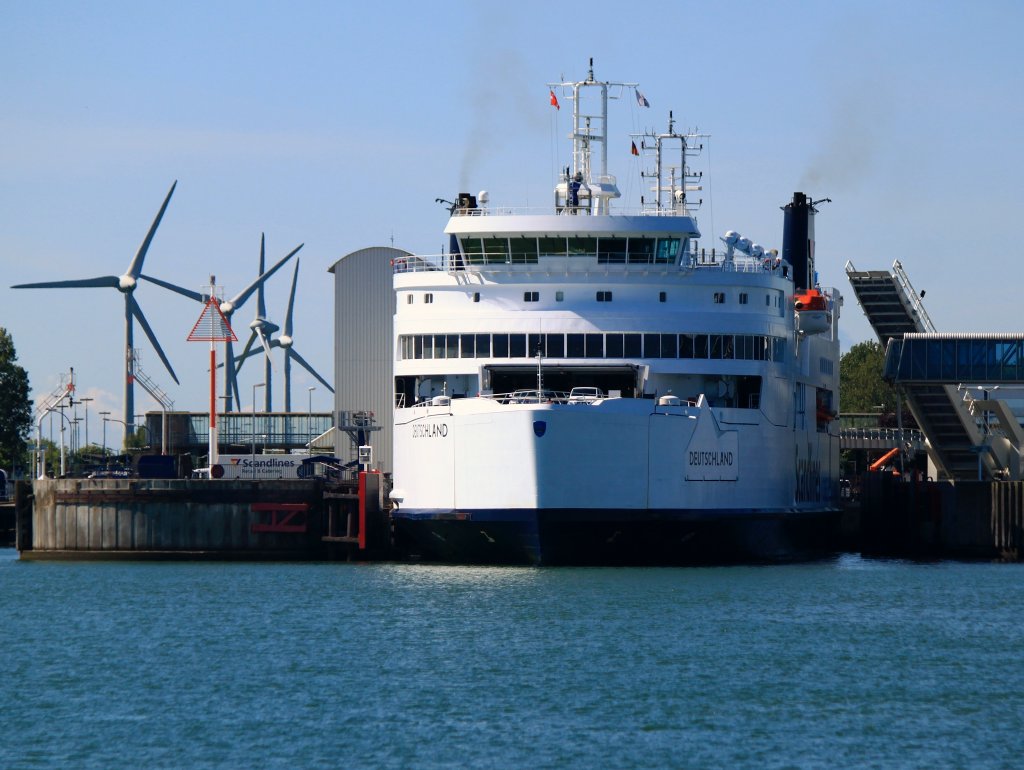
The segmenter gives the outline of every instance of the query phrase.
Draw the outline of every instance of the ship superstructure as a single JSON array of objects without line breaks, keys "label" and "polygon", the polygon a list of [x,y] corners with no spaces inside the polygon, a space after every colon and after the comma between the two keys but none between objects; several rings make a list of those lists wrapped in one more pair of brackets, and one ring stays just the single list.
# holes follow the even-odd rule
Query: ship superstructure
[{"label": "ship superstructure", "polygon": [[649,186],[636,209],[619,205],[619,185],[607,166],[609,99],[636,92],[637,84],[597,81],[591,70],[586,80],[548,85],[572,106],[572,163],[558,178],[551,207],[542,213],[491,207],[487,193],[458,195],[445,231],[451,238],[449,254],[396,259],[394,516],[396,543],[411,556],[469,562],[586,563],[678,563],[799,557],[823,549],[833,522],[838,489],[838,293],[814,285],[813,200],[800,193],[786,206],[783,252],[768,251],[730,230],[719,248],[701,249],[692,193],[701,185],[687,161],[700,148],[701,136],[677,131],[671,113],[666,132],[636,134],[632,146],[646,159],[644,177]]}]

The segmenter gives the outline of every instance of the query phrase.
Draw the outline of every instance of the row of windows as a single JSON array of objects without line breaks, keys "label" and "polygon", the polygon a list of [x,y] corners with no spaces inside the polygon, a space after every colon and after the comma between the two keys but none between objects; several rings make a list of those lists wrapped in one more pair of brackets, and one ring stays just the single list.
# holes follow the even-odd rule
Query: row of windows
[{"label": "row of windows", "polygon": [[550,358],[652,358],[725,359],[781,361],[785,354],[785,338],[756,335],[626,333],[556,334],[526,334],[482,333],[475,334],[401,335],[400,340],[401,357],[406,359],[509,358],[532,358],[539,350],[542,356]]},{"label": "row of windows", "polygon": [[[524,291],[522,300],[527,303],[540,302],[540,293],[536,291]],[[596,291],[596,302],[611,302],[613,298],[613,291]],[[725,292],[713,292],[713,304],[725,304],[727,298]],[[738,304],[748,304],[749,295],[742,291],[738,296]],[[426,304],[432,304],[434,298],[433,293],[425,293],[422,300]],[[564,291],[555,291],[555,300],[559,302],[564,301]],[[659,293],[658,301],[663,303],[667,301],[667,293],[663,291]],[[472,298],[474,302],[480,302],[480,292],[474,292]],[[414,304],[414,296],[411,292],[407,297],[407,304]],[[765,298],[766,307],[771,305],[771,295],[766,293]],[[775,305],[781,307],[781,294],[777,293]]]},{"label": "row of windows", "polygon": [[620,238],[616,237],[530,237],[526,236],[504,237],[479,237],[461,236],[460,246],[464,259],[470,264],[536,264],[540,257],[597,257],[598,264],[677,264],[684,239],[676,237],[657,238],[645,237]]}]

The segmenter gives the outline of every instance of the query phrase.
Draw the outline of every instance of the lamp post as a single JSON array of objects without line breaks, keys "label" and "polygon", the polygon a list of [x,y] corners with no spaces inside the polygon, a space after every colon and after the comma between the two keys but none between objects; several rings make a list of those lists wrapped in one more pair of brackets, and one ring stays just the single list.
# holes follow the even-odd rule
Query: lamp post
[{"label": "lamp post", "polygon": [[104,468],[107,468],[107,456],[106,433],[106,426],[107,418],[111,412],[109,411],[100,411],[99,413],[103,419],[103,454]]},{"label": "lamp post", "polygon": [[[125,438],[127,443],[128,431],[128,424],[123,420],[119,420],[115,417],[103,417],[103,435],[106,436],[106,423],[121,423],[125,428]],[[106,443],[106,439],[104,437],[103,441],[104,445]]]},{"label": "lamp post", "polygon": [[71,420],[63,412],[63,403],[60,408],[52,407],[46,411],[52,414],[58,414],[62,419],[60,426],[61,437],[60,456],[60,477],[65,476],[66,470],[66,464],[65,447],[63,439],[64,429],[65,431],[64,420],[71,424]]},{"label": "lamp post", "polygon": [[256,436],[256,392],[257,388],[265,388],[266,382],[254,384],[252,389],[253,393],[252,398],[252,437],[251,460],[251,468],[254,480],[256,477],[255,458]]},{"label": "lamp post", "polygon": [[307,455],[311,455],[312,451],[313,431],[311,419],[312,409],[312,394],[316,387],[310,385],[307,389],[309,398],[307,418],[307,430],[309,434],[309,442],[307,445]]},{"label": "lamp post", "polygon": [[89,402],[94,400],[92,397],[84,397],[78,400],[85,405],[85,419],[84,423],[85,427],[85,446],[87,450],[89,446],[88,428]]}]

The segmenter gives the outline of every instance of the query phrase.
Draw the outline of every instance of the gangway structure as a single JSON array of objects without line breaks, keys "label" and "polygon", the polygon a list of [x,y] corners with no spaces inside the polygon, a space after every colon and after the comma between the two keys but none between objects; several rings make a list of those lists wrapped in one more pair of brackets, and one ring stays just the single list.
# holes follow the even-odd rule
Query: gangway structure
[{"label": "gangway structure", "polygon": [[[954,479],[978,479],[979,447],[985,442],[973,415],[957,389],[958,381],[901,379],[899,383],[908,408],[927,439],[928,452],[939,476]],[[902,341],[907,334],[935,334],[936,330],[924,307],[921,296],[913,287],[900,262],[896,259],[891,271],[858,271],[848,260],[845,270],[858,301],[883,348],[887,348],[890,340]],[[996,464],[984,462],[990,476],[997,472]]]},{"label": "gangway structure", "polygon": [[907,390],[929,387],[941,387],[954,393],[960,412],[967,415],[963,427],[971,442],[971,467],[960,478],[1008,478],[1018,480],[1023,477],[1024,434],[1019,419],[1008,406],[1004,397],[1022,398],[1024,385],[1024,334],[918,333],[904,335],[902,339],[891,339],[887,347],[883,378]]}]

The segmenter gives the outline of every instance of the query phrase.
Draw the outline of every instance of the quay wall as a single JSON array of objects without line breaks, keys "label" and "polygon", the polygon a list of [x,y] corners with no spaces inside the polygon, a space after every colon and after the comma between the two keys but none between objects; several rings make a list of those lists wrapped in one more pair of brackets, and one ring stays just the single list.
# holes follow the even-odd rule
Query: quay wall
[{"label": "quay wall", "polygon": [[21,558],[240,558],[318,558],[322,552],[323,486],[318,480],[91,479],[34,480],[30,537],[19,531]]},{"label": "quay wall", "polygon": [[863,484],[861,501],[860,550],[866,555],[932,559],[941,558],[1021,561],[1024,556],[1024,482],[1010,481],[906,482],[885,474],[871,474]]}]

